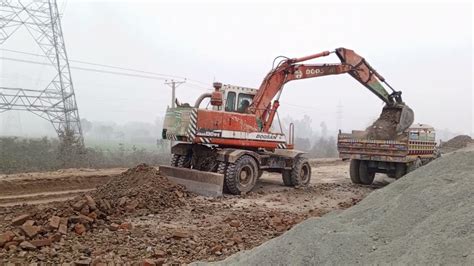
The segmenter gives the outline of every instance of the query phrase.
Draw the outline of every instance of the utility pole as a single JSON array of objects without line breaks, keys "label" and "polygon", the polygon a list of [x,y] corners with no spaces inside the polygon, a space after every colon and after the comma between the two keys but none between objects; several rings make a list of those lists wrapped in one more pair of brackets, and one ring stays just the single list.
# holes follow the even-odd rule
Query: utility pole
[{"label": "utility pole", "polygon": [[337,106],[336,117],[336,131],[341,130],[342,125],[343,113],[343,106],[341,102],[340,100]]},{"label": "utility pole", "polygon": [[175,95],[175,91],[177,87],[186,82],[186,79],[182,81],[178,81],[170,80],[171,81],[166,80],[165,83],[167,85],[171,87],[172,89],[171,107],[174,108],[175,106],[175,99],[176,99]]},{"label": "utility pole", "polygon": [[[165,80],[165,84],[171,87],[172,89],[171,106],[171,108],[173,108],[175,107],[176,95],[175,97],[176,88],[182,84],[186,82],[186,79],[182,81],[176,81],[172,79],[173,80],[167,81],[169,80]],[[174,143],[174,142],[172,139],[170,142],[170,149],[173,147]]]}]

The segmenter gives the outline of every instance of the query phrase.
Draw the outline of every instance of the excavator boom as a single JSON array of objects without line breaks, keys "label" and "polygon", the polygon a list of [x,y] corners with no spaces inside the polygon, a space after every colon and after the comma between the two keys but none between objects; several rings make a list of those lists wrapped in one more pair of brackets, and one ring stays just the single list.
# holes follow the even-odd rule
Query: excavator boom
[{"label": "excavator boom", "polygon": [[[408,128],[413,122],[414,118],[413,111],[401,100],[401,91],[395,91],[375,69],[369,65],[367,61],[352,50],[344,48],[337,48],[334,52],[342,62],[337,64],[302,64],[302,62],[324,56],[328,56],[331,52],[327,51],[305,57],[289,59],[284,60],[278,64],[276,68],[269,72],[263,81],[249,109],[250,112],[255,114],[262,123],[264,132],[268,132],[270,128],[279,105],[278,101],[285,83],[294,80],[319,77],[329,75],[343,74],[347,73],[367,88],[379,98],[387,104],[382,113],[385,118],[387,113],[394,114],[399,114],[399,117],[391,118],[396,120],[397,125],[396,128],[397,132],[401,132]],[[391,108],[400,109],[402,112],[390,112]],[[383,83],[391,90],[390,94],[381,83]]]}]

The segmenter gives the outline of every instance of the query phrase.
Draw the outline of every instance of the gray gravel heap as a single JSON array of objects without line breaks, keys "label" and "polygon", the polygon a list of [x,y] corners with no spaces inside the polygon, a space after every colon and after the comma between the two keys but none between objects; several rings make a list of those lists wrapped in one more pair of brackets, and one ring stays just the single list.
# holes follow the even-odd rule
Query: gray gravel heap
[{"label": "gray gravel heap", "polygon": [[226,259],[222,264],[267,265],[286,265],[329,264],[336,265],[359,264],[384,264],[388,263],[403,264],[457,264],[474,265],[474,151],[463,150],[449,154],[413,172],[382,189],[375,191],[357,205],[343,212],[333,213],[320,218],[312,218],[296,226],[285,234],[249,251],[239,253]]}]

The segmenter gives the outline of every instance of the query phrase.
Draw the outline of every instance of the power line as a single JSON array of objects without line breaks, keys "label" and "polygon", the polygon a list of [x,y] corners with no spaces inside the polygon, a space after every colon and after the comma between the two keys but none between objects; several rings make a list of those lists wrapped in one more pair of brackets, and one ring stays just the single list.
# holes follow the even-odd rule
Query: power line
[{"label": "power line", "polygon": [[[76,63],[92,65],[97,66],[122,70],[141,73],[165,77],[161,80],[165,80],[164,78],[171,79],[169,78],[181,79],[185,79],[194,83],[197,83],[202,84],[208,86],[208,84],[204,82],[192,79],[189,79],[185,77],[160,73],[140,70],[126,67],[121,67],[104,64],[102,64],[90,62],[79,60],[75,60],[69,59],[70,62],[76,62]],[[0,50],[15,53],[39,57],[44,57],[48,57],[44,55],[27,52],[15,50],[10,49],[0,48]],[[28,63],[33,63],[38,64],[41,62],[37,62],[26,60],[23,61],[28,61]],[[7,59],[5,58],[3,59],[10,60],[15,59],[13,58],[9,58]],[[21,59],[16,59],[19,60],[23,60]],[[48,65],[50,64],[46,64],[44,65]]]}]

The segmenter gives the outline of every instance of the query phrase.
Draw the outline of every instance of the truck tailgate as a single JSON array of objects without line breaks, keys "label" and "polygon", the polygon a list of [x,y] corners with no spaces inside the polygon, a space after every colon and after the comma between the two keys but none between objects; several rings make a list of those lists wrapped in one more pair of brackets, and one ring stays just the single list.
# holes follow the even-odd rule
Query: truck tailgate
[{"label": "truck tailgate", "polygon": [[339,133],[337,146],[339,155],[342,159],[359,159],[366,160],[383,161],[404,162],[407,160],[408,150],[408,142],[393,140],[374,140],[360,139],[351,134],[343,133]]}]

